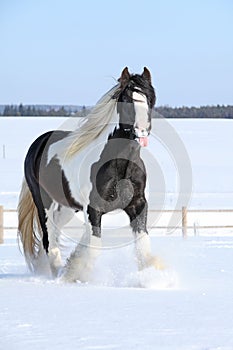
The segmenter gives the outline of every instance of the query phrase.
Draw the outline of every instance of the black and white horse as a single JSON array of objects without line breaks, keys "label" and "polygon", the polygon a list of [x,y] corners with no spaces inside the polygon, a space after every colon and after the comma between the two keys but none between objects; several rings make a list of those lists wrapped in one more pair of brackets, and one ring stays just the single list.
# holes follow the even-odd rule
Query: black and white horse
[{"label": "black and white horse", "polygon": [[[22,242],[26,260],[31,270],[37,271],[42,268],[43,261],[48,260],[52,275],[57,276],[62,269],[62,279],[66,281],[87,281],[101,246],[101,221],[102,215],[116,209],[122,209],[128,214],[135,239],[135,250],[139,270],[152,265],[159,269],[159,261],[151,255],[150,241],[147,231],[147,202],[145,197],[146,175],[146,170],[140,155],[140,149],[148,144],[148,138],[151,128],[151,115],[155,102],[155,93],[151,83],[151,74],[146,67],[142,74],[130,74],[127,67],[122,72],[117,85],[104,95],[78,129],[74,131],[53,131],[45,133],[35,140],[29,149],[25,161],[25,177],[21,191],[18,208],[18,231]],[[70,221],[74,214],[81,209],[84,213],[86,230],[76,248],[69,258],[63,270],[59,245],[59,237],[60,231],[65,224]]]}]

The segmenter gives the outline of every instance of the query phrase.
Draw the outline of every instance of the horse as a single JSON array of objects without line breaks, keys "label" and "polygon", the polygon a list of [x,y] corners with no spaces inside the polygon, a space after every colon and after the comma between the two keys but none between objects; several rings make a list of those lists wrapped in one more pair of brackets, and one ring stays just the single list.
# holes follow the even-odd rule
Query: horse
[{"label": "horse", "polygon": [[[18,203],[18,234],[22,243],[25,259],[30,270],[36,273],[43,270],[44,261],[48,263],[50,273],[54,278],[58,277],[67,282],[72,282],[76,281],[87,282],[90,276],[101,249],[101,219],[104,214],[121,208],[128,216],[134,237],[135,247],[135,253],[138,269],[142,270],[151,265],[160,270],[161,266],[159,259],[152,255],[147,226],[148,203],[145,196],[146,176],[146,169],[140,154],[141,147],[147,147],[151,127],[152,111],[156,101],[155,89],[152,85],[151,74],[148,68],[144,67],[142,74],[131,74],[125,66],[116,85],[103,96],[77,129],[73,131],[56,130],[47,132],[36,139],[29,148],[24,163],[24,177]],[[85,220],[85,232],[64,266],[62,265],[59,236],[62,229],[78,211],[83,211]]]}]

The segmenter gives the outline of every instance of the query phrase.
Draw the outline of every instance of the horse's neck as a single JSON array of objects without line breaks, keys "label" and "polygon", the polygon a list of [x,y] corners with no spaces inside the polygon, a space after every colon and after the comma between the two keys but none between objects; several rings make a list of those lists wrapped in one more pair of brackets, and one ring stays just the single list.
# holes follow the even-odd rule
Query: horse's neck
[{"label": "horse's neck", "polygon": [[131,133],[124,130],[120,128],[115,128],[115,129],[111,136],[110,136],[101,156],[101,158],[105,160],[106,161],[112,159],[117,159],[124,158],[122,159],[132,160],[140,157],[140,147],[138,143],[137,143]]},{"label": "horse's neck", "polygon": [[135,137],[131,132],[120,127],[116,128],[115,129],[111,137],[111,138],[129,140],[134,140],[135,138]]}]

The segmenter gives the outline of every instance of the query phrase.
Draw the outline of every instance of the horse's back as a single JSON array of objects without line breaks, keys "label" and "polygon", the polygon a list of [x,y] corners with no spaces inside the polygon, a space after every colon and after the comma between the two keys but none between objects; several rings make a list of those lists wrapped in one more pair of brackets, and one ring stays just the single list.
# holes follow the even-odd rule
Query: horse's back
[{"label": "horse's back", "polygon": [[70,133],[67,131],[56,130],[54,131],[50,131],[43,134],[38,137],[31,145],[27,153],[24,164],[25,176],[27,182],[30,181],[30,177],[32,177],[38,179],[39,173],[39,169],[42,157],[47,158],[47,152],[49,148],[52,144],[57,142],[65,137]]}]

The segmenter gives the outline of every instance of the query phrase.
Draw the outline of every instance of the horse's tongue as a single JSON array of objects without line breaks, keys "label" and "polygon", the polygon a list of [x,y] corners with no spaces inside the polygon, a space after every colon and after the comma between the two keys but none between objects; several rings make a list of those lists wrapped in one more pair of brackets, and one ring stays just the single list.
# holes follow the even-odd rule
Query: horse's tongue
[{"label": "horse's tongue", "polygon": [[148,137],[139,137],[139,142],[141,147],[147,147],[148,145]]}]

